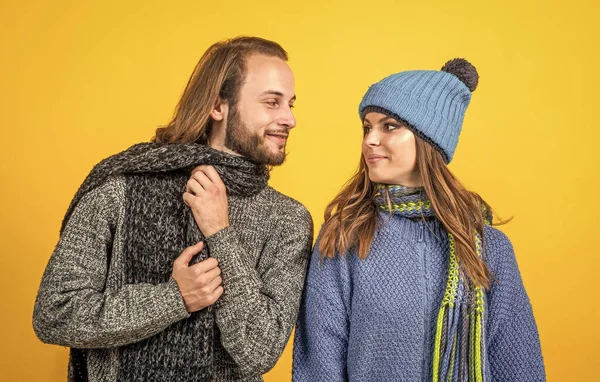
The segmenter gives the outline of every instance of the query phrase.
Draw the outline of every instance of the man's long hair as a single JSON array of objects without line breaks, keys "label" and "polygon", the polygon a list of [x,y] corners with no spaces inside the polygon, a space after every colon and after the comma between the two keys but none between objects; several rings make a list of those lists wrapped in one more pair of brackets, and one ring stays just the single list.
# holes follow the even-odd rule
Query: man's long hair
[{"label": "man's long hair", "polygon": [[207,143],[211,122],[210,114],[219,97],[232,107],[236,105],[240,89],[245,78],[246,72],[246,59],[253,54],[261,54],[279,58],[287,62],[288,58],[287,52],[278,44],[262,38],[241,36],[213,44],[204,54],[196,66],[179,101],[172,119],[166,126],[158,128],[152,141],[160,143],[189,143],[194,142]]}]

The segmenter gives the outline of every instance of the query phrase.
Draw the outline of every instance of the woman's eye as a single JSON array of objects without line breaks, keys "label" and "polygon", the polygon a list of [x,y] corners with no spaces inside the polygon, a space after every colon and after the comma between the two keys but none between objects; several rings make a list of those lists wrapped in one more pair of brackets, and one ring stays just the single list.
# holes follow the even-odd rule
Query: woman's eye
[{"label": "woman's eye", "polygon": [[390,124],[386,124],[385,127],[387,131],[392,131],[398,128],[399,128],[399,126]]}]

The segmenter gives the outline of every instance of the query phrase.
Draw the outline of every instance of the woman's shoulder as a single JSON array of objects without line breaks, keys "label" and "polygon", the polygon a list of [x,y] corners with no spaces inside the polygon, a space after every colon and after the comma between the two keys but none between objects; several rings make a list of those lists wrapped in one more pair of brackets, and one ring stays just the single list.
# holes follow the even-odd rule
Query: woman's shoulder
[{"label": "woman's shoulder", "polygon": [[492,226],[484,226],[484,240],[486,244],[486,249],[496,252],[512,251],[512,244],[510,240],[506,234],[502,231]]},{"label": "woman's shoulder", "polygon": [[486,226],[484,229],[485,260],[493,274],[497,277],[504,275],[506,277],[519,272],[512,242],[504,232],[494,227]]}]

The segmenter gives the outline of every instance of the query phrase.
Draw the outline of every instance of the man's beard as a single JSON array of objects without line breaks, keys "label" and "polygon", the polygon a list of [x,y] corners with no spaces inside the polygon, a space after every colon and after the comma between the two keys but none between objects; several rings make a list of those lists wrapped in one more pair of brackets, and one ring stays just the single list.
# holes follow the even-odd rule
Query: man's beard
[{"label": "man's beard", "polygon": [[285,161],[286,153],[284,152],[271,153],[267,147],[265,141],[265,137],[251,132],[248,127],[244,124],[235,106],[230,109],[229,118],[227,122],[225,142],[225,147],[243,156],[256,163],[266,165],[275,166],[280,165]]}]

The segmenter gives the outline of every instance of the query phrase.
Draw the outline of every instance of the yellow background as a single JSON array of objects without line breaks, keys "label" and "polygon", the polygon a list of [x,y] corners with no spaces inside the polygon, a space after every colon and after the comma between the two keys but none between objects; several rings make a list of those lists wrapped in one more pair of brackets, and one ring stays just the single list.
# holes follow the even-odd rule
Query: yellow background
[{"label": "yellow background", "polygon": [[[451,168],[468,187],[481,193],[503,217],[516,216],[503,230],[511,237],[539,327],[549,381],[587,381],[595,378],[600,345],[598,295],[598,203],[599,145],[598,109],[600,77],[598,7],[593,1],[429,1],[425,2],[373,1],[256,2],[252,1],[2,1],[0,8],[0,175],[0,298],[0,379],[8,381],[63,381],[66,375],[67,349],[40,343],[32,332],[31,313],[40,278],[57,239],[60,222],[72,196],[94,163],[137,142],[150,139],[157,125],[167,122],[193,68],[205,49],[217,40],[242,34],[256,35],[279,41],[289,53],[296,80],[298,126],[292,132],[287,163],[273,171],[271,185],[306,204],[319,228],[325,206],[358,165],[361,130],[356,108],[368,85],[393,72],[410,69],[438,69],[450,58],[463,55],[476,65],[482,78],[468,110],[461,141]],[[277,365],[266,377],[267,382],[290,380],[291,352],[290,345]]]}]

